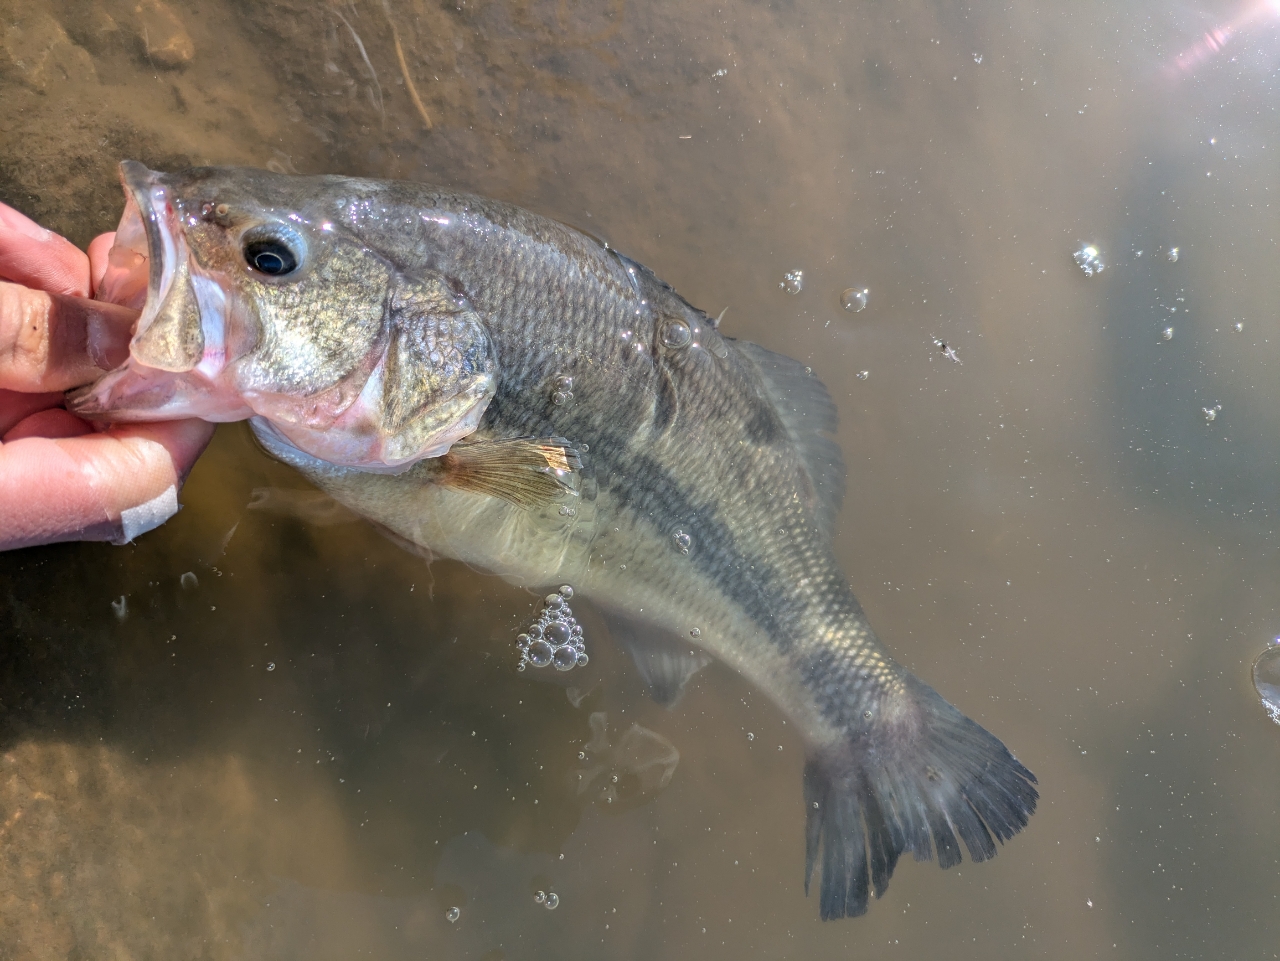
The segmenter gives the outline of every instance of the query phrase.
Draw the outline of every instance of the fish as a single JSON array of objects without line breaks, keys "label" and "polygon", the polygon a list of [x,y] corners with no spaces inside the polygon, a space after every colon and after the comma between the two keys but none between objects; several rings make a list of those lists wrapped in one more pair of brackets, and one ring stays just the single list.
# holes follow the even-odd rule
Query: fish
[{"label": "fish", "polygon": [[819,912],[823,920],[862,915],[883,894],[902,855],[950,866],[986,860],[1027,825],[1039,799],[1035,776],[1000,741],[895,660],[877,637],[834,555],[833,536],[845,492],[845,470],[835,438],[837,406],[814,372],[797,361],[731,336],[648,269],[582,231],[500,201],[423,184],[210,167],[160,173],[128,160],[120,166],[126,203],[102,294],[142,309],[125,365],[69,396],[69,407],[80,416],[110,421],[197,416],[214,421],[247,420],[262,447],[340,503],[432,556],[454,558],[531,589],[566,584],[600,610],[658,702],[673,705],[691,676],[714,658],[770,697],[804,739],[804,891],[820,869]]}]

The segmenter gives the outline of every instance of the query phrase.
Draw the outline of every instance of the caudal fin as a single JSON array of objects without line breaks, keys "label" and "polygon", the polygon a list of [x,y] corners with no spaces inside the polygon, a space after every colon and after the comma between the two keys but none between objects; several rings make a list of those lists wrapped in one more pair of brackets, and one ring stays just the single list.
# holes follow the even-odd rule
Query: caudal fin
[{"label": "caudal fin", "polygon": [[996,841],[1008,840],[1026,825],[1037,804],[1036,779],[997,738],[958,711],[931,688],[907,674],[905,688],[885,698],[864,729],[851,735],[848,742],[812,754],[805,765],[804,786],[806,809],[806,894],[821,852],[820,912],[823,920],[865,914],[870,894],[882,896],[900,856],[909,850],[920,861],[936,857],[943,869],[961,862],[961,841],[975,863],[996,855]]}]

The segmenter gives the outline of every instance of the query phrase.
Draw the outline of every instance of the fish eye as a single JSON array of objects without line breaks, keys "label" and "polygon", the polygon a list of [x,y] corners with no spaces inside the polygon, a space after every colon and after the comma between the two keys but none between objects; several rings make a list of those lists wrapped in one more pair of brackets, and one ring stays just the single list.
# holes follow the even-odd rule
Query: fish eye
[{"label": "fish eye", "polygon": [[278,237],[248,239],[244,244],[243,252],[246,263],[260,273],[275,277],[285,276],[297,270],[300,258],[290,244]]}]

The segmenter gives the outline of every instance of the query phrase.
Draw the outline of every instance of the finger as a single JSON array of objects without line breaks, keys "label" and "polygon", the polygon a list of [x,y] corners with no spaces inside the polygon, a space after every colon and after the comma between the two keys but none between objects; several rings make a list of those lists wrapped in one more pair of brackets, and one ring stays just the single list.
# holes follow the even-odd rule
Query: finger
[{"label": "finger", "polygon": [[108,254],[114,243],[116,235],[115,231],[99,235],[90,242],[87,252],[90,266],[90,288],[93,296],[97,296],[98,290],[108,266]]},{"label": "finger", "polygon": [[33,290],[17,285],[0,282],[0,388],[32,392],[63,390],[92,381],[124,361],[128,355],[128,343],[136,312],[116,305]]},{"label": "finger", "polygon": [[89,261],[87,256],[63,237],[47,230],[12,208],[0,203],[0,278],[52,293],[83,297],[89,294]]},{"label": "finger", "polygon": [[94,433],[94,426],[61,408],[51,408],[40,411],[25,418],[19,422],[0,438],[0,443],[7,444],[30,437],[53,439],[76,437]]},{"label": "finger", "polygon": [[195,419],[162,423],[118,426],[106,432],[63,439],[29,437],[0,445],[0,550],[70,540],[104,540],[123,544],[161,524],[178,510],[177,491],[212,435],[214,426]]},{"label": "finger", "polygon": [[0,437],[2,437],[17,424],[36,412],[61,406],[63,402],[62,392],[40,393],[27,393],[0,389]]}]

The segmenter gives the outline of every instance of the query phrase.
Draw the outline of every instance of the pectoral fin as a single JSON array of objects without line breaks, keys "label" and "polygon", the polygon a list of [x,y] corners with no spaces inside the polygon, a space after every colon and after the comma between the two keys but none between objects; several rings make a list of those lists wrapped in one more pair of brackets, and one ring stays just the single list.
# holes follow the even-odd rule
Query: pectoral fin
[{"label": "pectoral fin", "polygon": [[607,612],[605,617],[612,635],[631,655],[655,702],[665,707],[674,707],[690,678],[713,660],[706,652],[689,642],[667,632],[614,612]]},{"label": "pectoral fin", "polygon": [[578,453],[563,437],[464,441],[457,443],[438,461],[440,472],[437,483],[502,499],[522,508],[529,509],[545,505],[565,494],[577,495],[582,464]]}]

